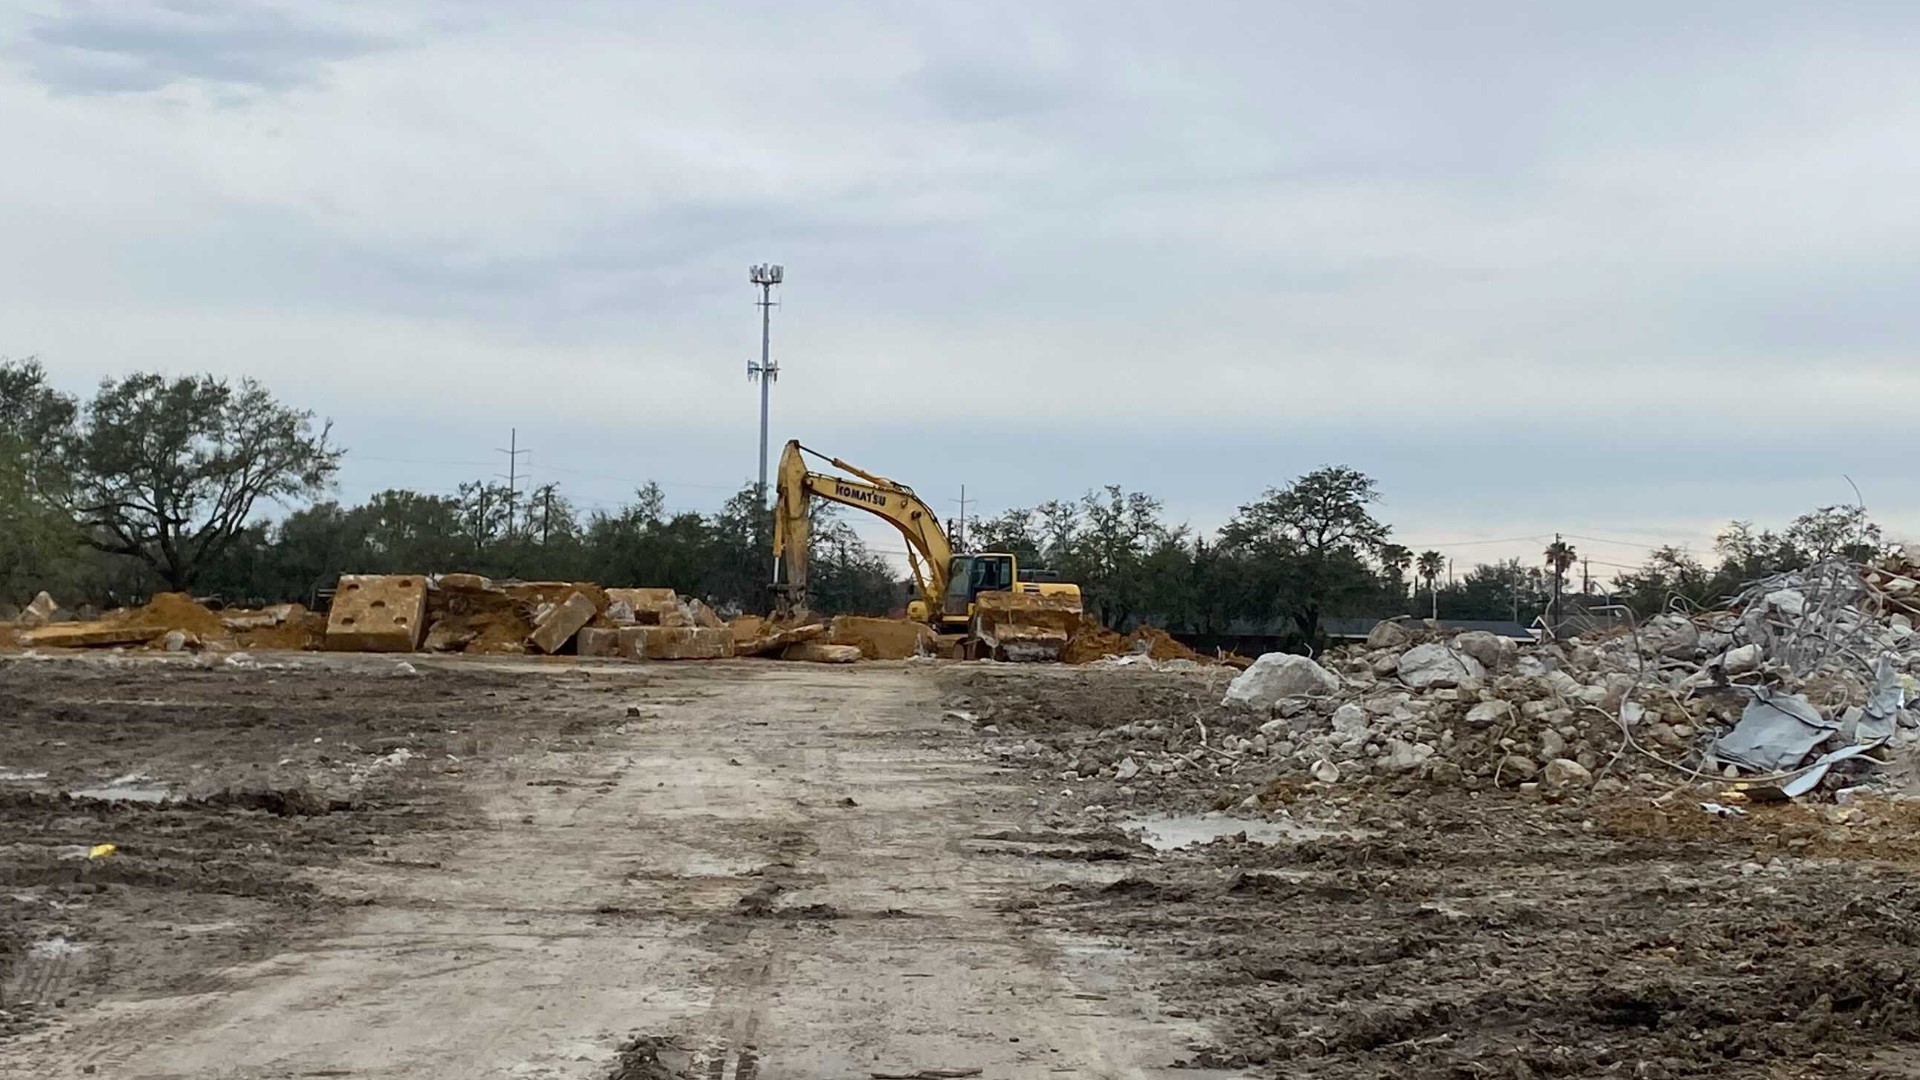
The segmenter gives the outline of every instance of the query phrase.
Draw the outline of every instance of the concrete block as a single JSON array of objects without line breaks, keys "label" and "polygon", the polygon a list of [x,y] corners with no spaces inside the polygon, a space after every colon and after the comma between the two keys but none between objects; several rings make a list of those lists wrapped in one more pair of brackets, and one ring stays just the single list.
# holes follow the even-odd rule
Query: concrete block
[{"label": "concrete block", "polygon": [[781,630],[773,630],[769,627],[762,626],[758,635],[744,639],[736,633],[735,642],[735,655],[758,655],[776,652],[791,644],[825,638],[829,632],[829,627],[824,622]]},{"label": "concrete block", "polygon": [[375,652],[410,652],[417,649],[424,631],[427,589],[424,577],[417,575],[344,575],[339,579],[329,614],[324,645],[328,650]]},{"label": "concrete block", "polygon": [[643,627],[622,628],[622,635],[631,634],[634,645],[633,656],[640,659],[659,660],[722,659],[733,656],[732,630],[726,628],[672,627]]},{"label": "concrete block", "polygon": [[578,655],[585,657],[614,657],[630,655],[620,650],[621,629],[585,627],[578,631],[576,639],[576,650]]},{"label": "concrete block", "polygon": [[781,654],[782,660],[840,664],[853,663],[862,659],[862,650],[856,645],[839,645],[820,642],[803,642],[787,646]]},{"label": "concrete block", "polygon": [[597,610],[593,600],[583,593],[574,592],[550,609],[538,620],[528,639],[543,652],[550,654],[557,652],[594,618]]}]

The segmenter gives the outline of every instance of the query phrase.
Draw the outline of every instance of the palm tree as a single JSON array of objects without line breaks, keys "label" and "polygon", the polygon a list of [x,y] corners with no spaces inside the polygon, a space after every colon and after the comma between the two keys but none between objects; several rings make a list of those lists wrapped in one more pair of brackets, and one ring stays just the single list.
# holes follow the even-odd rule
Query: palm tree
[{"label": "palm tree", "polygon": [[1429,550],[1419,555],[1416,564],[1417,573],[1426,583],[1429,590],[1432,606],[1432,617],[1437,619],[1437,577],[1445,568],[1445,558],[1439,551]]},{"label": "palm tree", "polygon": [[1577,560],[1576,549],[1556,534],[1555,540],[1545,549],[1546,564],[1554,573],[1551,613],[1548,623],[1549,636],[1556,637],[1561,618],[1561,599],[1564,576]]},{"label": "palm tree", "polygon": [[1413,561],[1413,554],[1411,550],[1400,544],[1388,542],[1381,545],[1378,556],[1384,571],[1399,594],[1396,598],[1396,603],[1405,600],[1405,576]]}]

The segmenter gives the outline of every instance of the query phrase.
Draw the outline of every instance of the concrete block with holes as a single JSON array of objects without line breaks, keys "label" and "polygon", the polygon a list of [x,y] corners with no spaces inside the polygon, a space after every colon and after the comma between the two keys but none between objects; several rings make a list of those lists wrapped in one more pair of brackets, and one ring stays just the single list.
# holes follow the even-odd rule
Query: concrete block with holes
[{"label": "concrete block with holes", "polygon": [[328,617],[325,646],[329,650],[371,652],[408,652],[417,650],[424,627],[427,590],[425,578],[419,575],[343,575],[338,582]]}]

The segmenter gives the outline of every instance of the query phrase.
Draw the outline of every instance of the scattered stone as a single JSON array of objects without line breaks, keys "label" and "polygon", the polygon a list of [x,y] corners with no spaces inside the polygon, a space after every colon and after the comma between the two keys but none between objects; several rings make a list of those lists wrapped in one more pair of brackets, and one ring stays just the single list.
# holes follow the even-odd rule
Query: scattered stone
[{"label": "scattered stone", "polygon": [[1399,622],[1394,620],[1382,620],[1373,626],[1366,639],[1366,646],[1371,649],[1400,649],[1410,645],[1413,635]]},{"label": "scattered stone", "polygon": [[1576,761],[1564,758],[1559,758],[1549,762],[1542,774],[1542,781],[1550,790],[1571,786],[1585,787],[1592,783],[1591,771]]},{"label": "scattered stone", "polygon": [[1513,705],[1509,702],[1502,699],[1478,703],[1468,710],[1465,720],[1470,726],[1483,727],[1509,722],[1513,716]]},{"label": "scattered stone", "polygon": [[1133,779],[1140,773],[1140,767],[1133,757],[1129,755],[1123,759],[1116,769],[1114,778],[1118,781],[1125,782]]},{"label": "scattered stone", "polygon": [[1341,777],[1341,771],[1337,765],[1325,759],[1317,759],[1310,768],[1310,773],[1316,781],[1329,785],[1337,783]]},{"label": "scattered stone", "polygon": [[1470,631],[1457,635],[1452,642],[1453,648],[1474,658],[1489,672],[1502,672],[1511,668],[1517,659],[1519,646],[1513,639],[1487,631]]},{"label": "scattered stone", "polygon": [[1727,651],[1721,656],[1719,666],[1729,676],[1751,673],[1760,667],[1763,657],[1761,645],[1751,643]]},{"label": "scattered stone", "polygon": [[1341,684],[1339,678],[1308,657],[1281,653],[1269,653],[1260,657],[1247,669],[1234,678],[1228,687],[1222,704],[1270,709],[1285,699],[1308,696],[1323,696],[1337,691]]}]

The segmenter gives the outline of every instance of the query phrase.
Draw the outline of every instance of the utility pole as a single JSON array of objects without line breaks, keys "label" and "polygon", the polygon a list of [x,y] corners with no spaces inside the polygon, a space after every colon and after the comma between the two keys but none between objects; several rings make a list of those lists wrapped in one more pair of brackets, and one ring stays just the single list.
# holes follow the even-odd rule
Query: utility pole
[{"label": "utility pole", "polygon": [[509,459],[509,473],[503,477],[508,483],[506,500],[507,504],[507,534],[510,539],[516,527],[514,523],[519,460],[521,455],[530,455],[530,449],[522,449],[517,447],[517,428],[511,428],[510,433],[510,448],[496,448],[496,451],[507,455]]},{"label": "utility pole", "polygon": [[1562,601],[1562,586],[1564,575],[1560,552],[1564,551],[1562,536],[1556,532],[1554,541],[1552,567],[1554,572],[1552,612],[1549,622],[1549,636],[1557,640],[1561,621]]},{"label": "utility pole", "polygon": [[958,527],[955,531],[955,546],[957,550],[964,552],[969,550],[966,537],[967,531],[967,507],[970,501],[966,496],[966,487],[962,483],[960,497],[958,501],[960,508]]},{"label": "utility pole", "polygon": [[1591,594],[1590,558],[1583,557],[1582,561],[1583,579],[1582,595],[1585,596]]},{"label": "utility pole", "polygon": [[750,282],[761,290],[761,299],[755,302],[762,310],[762,344],[760,360],[756,363],[749,361],[747,367],[748,381],[760,380],[759,472],[756,492],[763,510],[767,504],[769,392],[771,383],[778,380],[779,367],[770,360],[770,309],[777,304],[771,300],[771,288],[783,282],[783,266],[776,264],[758,264],[750,267]]},{"label": "utility pole", "polygon": [[1512,621],[1518,624],[1519,604],[1520,574],[1521,570],[1519,563],[1516,559],[1512,566],[1511,585],[1512,609]]}]

